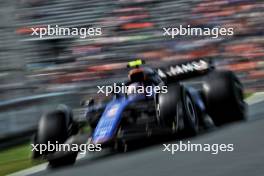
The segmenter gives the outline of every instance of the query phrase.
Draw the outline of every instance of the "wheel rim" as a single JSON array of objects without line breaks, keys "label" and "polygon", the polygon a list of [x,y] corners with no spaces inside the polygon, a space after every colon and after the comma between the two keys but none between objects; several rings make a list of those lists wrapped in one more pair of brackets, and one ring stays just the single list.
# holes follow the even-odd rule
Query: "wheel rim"
[{"label": "wheel rim", "polygon": [[158,123],[160,123],[160,106],[158,102],[156,105],[156,114]]},{"label": "wheel rim", "polygon": [[239,104],[240,108],[243,108],[244,104],[243,99],[243,95],[242,88],[241,84],[237,81],[235,81],[234,85],[235,91],[234,89],[235,95],[235,97],[237,101]]},{"label": "wheel rim", "polygon": [[196,120],[197,120],[194,106],[190,97],[187,95],[186,98],[186,109],[191,121],[192,121],[193,124],[196,124]]},{"label": "wheel rim", "polygon": [[173,121],[173,127],[172,128],[173,132],[176,132],[178,130],[179,122],[179,107],[177,103],[176,110],[176,114]]}]

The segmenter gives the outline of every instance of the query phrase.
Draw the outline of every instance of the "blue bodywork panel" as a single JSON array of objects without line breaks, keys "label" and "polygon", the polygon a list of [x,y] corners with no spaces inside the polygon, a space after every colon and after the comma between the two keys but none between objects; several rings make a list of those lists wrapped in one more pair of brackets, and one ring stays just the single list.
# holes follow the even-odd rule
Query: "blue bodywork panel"
[{"label": "blue bodywork panel", "polygon": [[115,135],[118,128],[119,122],[120,122],[122,117],[122,113],[128,105],[134,102],[145,99],[145,96],[141,94],[136,94],[128,96],[124,96],[112,100],[107,104],[105,109],[98,123],[92,136],[92,142],[95,143],[103,143],[108,141],[112,139]]}]

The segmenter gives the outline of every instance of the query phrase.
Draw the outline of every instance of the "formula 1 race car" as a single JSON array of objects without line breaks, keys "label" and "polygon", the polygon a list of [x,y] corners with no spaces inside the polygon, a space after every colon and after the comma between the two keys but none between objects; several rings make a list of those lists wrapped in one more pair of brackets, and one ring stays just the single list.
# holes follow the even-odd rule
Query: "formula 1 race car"
[{"label": "formula 1 race car", "polygon": [[[186,63],[181,63],[163,68],[153,68],[143,67],[143,61],[139,60],[129,62],[128,66],[133,69],[128,73],[129,80],[121,85],[124,87],[124,92],[113,93],[111,100],[105,103],[100,102],[96,103],[94,99],[90,99],[82,102],[82,104],[86,109],[86,119],[91,127],[91,133],[89,142],[93,144],[100,144],[103,148],[108,147],[120,151],[126,151],[128,142],[147,137],[158,135],[163,135],[183,133],[190,136],[198,134],[200,130],[205,129],[213,125],[219,126],[234,121],[246,119],[246,105],[243,99],[243,86],[232,71],[216,70],[213,65],[205,59],[197,59]],[[60,106],[59,108],[41,117],[37,133],[34,139],[34,144],[61,143],[81,143],[78,137],[78,126],[73,119],[71,109],[66,106]],[[33,158],[44,158],[48,160],[51,166],[54,166],[74,163],[78,152],[72,152],[56,154],[60,152],[46,152],[41,154],[34,150]]]}]

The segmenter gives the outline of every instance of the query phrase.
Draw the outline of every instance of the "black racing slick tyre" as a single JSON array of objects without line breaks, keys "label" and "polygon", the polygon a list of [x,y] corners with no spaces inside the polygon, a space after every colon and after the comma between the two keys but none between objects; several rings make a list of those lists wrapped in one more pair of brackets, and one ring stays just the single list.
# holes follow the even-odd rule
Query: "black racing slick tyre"
[{"label": "black racing slick tyre", "polygon": [[243,87],[241,83],[232,71],[213,71],[206,77],[203,86],[203,92],[207,111],[216,125],[221,125],[230,122],[234,121],[243,120],[246,118],[246,104],[243,100]]},{"label": "black racing slick tyre", "polygon": [[189,136],[189,135],[192,136],[197,134],[199,130],[199,120],[198,115],[197,108],[191,96],[185,88],[186,87],[179,85],[181,84],[171,84],[173,85],[168,85],[168,92],[166,93],[158,94],[157,98],[156,99],[156,107],[157,117],[161,123],[162,124],[175,130],[176,132],[179,128],[179,125],[180,119],[183,119],[184,127],[184,133]]},{"label": "black racing slick tyre", "polygon": [[167,89],[167,93],[161,93],[157,94],[155,99],[156,111],[156,115],[159,123],[164,126],[167,127],[172,127],[172,126],[174,122],[177,123],[178,119],[177,108],[180,96],[179,97],[181,86],[178,84],[171,84],[173,85],[168,85]]},{"label": "black racing slick tyre", "polygon": [[73,165],[75,163],[78,153],[76,152],[72,152],[74,153],[69,153],[62,157],[61,157],[55,159],[49,160],[49,167],[52,168],[57,168],[61,166]]},{"label": "black racing slick tyre", "polygon": [[[72,119],[67,119],[65,113],[59,110],[55,110],[41,117],[38,128],[37,137],[37,142],[40,144],[49,144],[47,143],[54,144],[63,144],[67,139],[70,136],[69,131],[69,127],[70,127],[72,123]],[[77,155],[77,153],[72,153],[60,157],[58,158],[48,159],[50,167],[57,167],[63,165],[73,164],[75,162]],[[51,154],[55,152],[56,151],[47,151],[43,154],[46,155]]]},{"label": "black racing slick tyre", "polygon": [[192,97],[191,96],[189,92],[184,89],[182,89],[182,103],[184,126],[184,132],[189,136],[195,136],[199,131],[199,114],[197,110],[197,107],[194,102]]}]

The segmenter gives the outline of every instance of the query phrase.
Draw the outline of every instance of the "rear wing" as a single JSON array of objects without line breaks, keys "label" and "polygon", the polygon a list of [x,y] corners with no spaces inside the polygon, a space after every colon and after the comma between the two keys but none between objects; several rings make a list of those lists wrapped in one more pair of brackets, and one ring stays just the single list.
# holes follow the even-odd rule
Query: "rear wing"
[{"label": "rear wing", "polygon": [[198,59],[194,60],[177,64],[166,67],[156,69],[159,75],[162,79],[168,80],[175,79],[185,79],[203,75],[207,73],[211,70],[214,69],[214,66],[211,59]]}]

